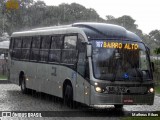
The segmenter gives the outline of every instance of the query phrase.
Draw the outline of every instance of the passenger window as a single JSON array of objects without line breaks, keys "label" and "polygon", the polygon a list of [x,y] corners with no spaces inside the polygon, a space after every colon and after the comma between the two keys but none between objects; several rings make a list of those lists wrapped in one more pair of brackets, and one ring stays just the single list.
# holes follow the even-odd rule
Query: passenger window
[{"label": "passenger window", "polygon": [[75,64],[77,61],[77,57],[78,51],[76,50],[63,50],[62,53],[62,63],[73,64]]},{"label": "passenger window", "polygon": [[21,46],[22,42],[21,37],[16,37],[18,38],[14,38],[14,42],[13,46],[12,55],[13,58],[18,59],[21,57]]},{"label": "passenger window", "polygon": [[41,48],[44,49],[49,49],[50,48],[51,38],[50,36],[43,36],[42,39],[42,44]]},{"label": "passenger window", "polygon": [[34,37],[33,36],[32,47],[33,48],[40,48],[40,37],[38,36]]},{"label": "passenger window", "polygon": [[60,48],[59,50],[55,49],[57,50],[50,50],[49,58],[49,62],[60,62],[61,52]]},{"label": "passenger window", "polygon": [[41,50],[40,53],[40,61],[46,62],[47,60],[48,62],[48,54],[49,50]]},{"label": "passenger window", "polygon": [[77,36],[65,36],[64,41],[64,49],[62,51],[62,63],[71,64],[73,65],[74,64],[77,62],[77,56],[78,52],[76,48],[77,40]]},{"label": "passenger window", "polygon": [[39,50],[35,49],[33,50],[31,50],[31,55],[30,59],[35,61],[39,59]]},{"label": "passenger window", "polygon": [[22,41],[21,38],[15,38],[14,47],[15,48],[21,48]]},{"label": "passenger window", "polygon": [[24,60],[29,60],[30,49],[22,49],[22,53],[20,58]]},{"label": "passenger window", "polygon": [[32,37],[23,37],[22,40],[23,38],[23,43],[22,48],[30,48],[31,44]]},{"label": "passenger window", "polygon": [[51,40],[51,36],[44,36],[40,37],[42,38],[42,43],[40,51],[40,57],[39,61],[46,62],[48,61],[49,47],[50,49]]},{"label": "passenger window", "polygon": [[62,37],[60,36],[53,36],[52,39],[51,49],[61,49],[62,47]]},{"label": "passenger window", "polygon": [[64,49],[76,49],[77,37],[78,36],[65,36],[64,43]]}]

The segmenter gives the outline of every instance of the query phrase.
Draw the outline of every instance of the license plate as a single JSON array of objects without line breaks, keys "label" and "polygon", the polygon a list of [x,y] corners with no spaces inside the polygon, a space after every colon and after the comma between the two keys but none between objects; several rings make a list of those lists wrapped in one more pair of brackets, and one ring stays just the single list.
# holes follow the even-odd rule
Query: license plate
[{"label": "license plate", "polygon": [[131,99],[123,99],[123,103],[130,104],[134,103],[133,102],[133,100]]}]

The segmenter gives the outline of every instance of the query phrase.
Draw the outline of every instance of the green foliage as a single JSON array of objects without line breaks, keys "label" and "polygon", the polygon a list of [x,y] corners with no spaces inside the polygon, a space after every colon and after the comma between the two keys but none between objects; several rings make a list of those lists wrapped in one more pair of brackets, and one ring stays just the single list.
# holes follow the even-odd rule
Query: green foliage
[{"label": "green foliage", "polygon": [[158,55],[159,53],[160,55],[160,46],[158,49],[157,47],[154,51],[154,53]]},{"label": "green foliage", "polygon": [[160,94],[160,85],[157,85],[155,88],[155,92],[158,94]]},{"label": "green foliage", "polygon": [[6,80],[7,78],[7,76],[5,75],[0,75],[0,80]]}]

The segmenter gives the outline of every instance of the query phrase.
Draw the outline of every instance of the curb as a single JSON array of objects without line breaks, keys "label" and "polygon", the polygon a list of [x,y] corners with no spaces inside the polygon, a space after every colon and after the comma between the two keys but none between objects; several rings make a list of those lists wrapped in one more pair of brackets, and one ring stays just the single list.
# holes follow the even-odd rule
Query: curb
[{"label": "curb", "polygon": [[11,83],[9,80],[0,80],[0,84],[6,84]]}]

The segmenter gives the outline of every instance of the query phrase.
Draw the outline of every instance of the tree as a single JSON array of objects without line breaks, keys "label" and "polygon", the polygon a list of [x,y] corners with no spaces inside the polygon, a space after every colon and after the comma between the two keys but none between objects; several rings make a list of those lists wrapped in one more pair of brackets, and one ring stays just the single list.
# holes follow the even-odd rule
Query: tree
[{"label": "tree", "polygon": [[149,35],[153,40],[154,38],[154,42],[155,40],[160,46],[160,31],[158,30],[154,30],[150,32]]},{"label": "tree", "polygon": [[108,20],[114,20],[116,18],[114,16],[110,15],[106,15],[106,20],[110,21]]},{"label": "tree", "polygon": [[154,50],[155,54],[158,54],[156,55],[160,54],[160,47],[159,47]]}]

